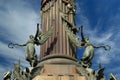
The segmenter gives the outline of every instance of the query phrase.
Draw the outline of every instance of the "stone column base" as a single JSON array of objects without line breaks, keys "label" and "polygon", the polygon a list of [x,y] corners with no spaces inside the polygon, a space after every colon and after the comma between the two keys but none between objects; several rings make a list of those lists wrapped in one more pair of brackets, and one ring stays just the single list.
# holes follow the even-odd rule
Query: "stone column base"
[{"label": "stone column base", "polygon": [[32,80],[86,80],[84,76],[37,76]]}]

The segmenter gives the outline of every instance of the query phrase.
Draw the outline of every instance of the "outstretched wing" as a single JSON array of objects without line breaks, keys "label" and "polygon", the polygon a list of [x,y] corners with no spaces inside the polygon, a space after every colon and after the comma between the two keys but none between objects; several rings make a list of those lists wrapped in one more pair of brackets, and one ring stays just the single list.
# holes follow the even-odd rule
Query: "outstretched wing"
[{"label": "outstretched wing", "polygon": [[37,43],[41,45],[46,42],[51,35],[54,29],[54,27],[52,25],[47,32],[43,33],[37,37],[39,37],[39,43]]}]

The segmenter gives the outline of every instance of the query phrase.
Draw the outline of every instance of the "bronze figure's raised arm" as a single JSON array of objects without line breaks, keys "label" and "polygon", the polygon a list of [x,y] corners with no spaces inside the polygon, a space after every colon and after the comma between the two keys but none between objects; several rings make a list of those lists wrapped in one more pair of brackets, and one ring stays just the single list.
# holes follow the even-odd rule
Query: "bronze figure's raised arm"
[{"label": "bronze figure's raised arm", "polygon": [[35,46],[34,46],[36,42],[35,39],[35,38],[32,34],[31,36],[30,34],[29,39],[25,44],[14,44],[12,45],[22,46],[26,46],[25,55],[26,60],[31,63],[30,64],[33,68],[35,66],[37,59],[36,51],[35,50]]},{"label": "bronze figure's raised arm", "polygon": [[85,62],[83,63],[91,64],[91,61],[94,56],[94,48],[104,48],[106,50],[110,50],[110,46],[108,45],[99,46],[95,46],[89,41],[89,37],[84,37],[83,30],[82,31],[83,27],[81,27],[81,36],[82,40],[80,41],[84,44],[82,46],[86,47],[85,48],[85,50],[82,57],[81,61]]},{"label": "bronze figure's raised arm", "polygon": [[34,67],[37,63],[37,57],[35,49],[35,43],[37,45],[41,45],[45,43],[51,35],[53,31],[54,27],[52,25],[50,28],[47,32],[43,33],[39,30],[39,24],[37,24],[37,30],[35,36],[35,37],[32,35],[29,36],[29,39],[26,43],[22,44],[16,44],[12,43],[8,44],[9,49],[10,48],[14,48],[15,45],[20,46],[26,46],[25,57],[28,62],[29,62],[32,67]]},{"label": "bronze figure's raised arm", "polygon": [[94,54],[94,48],[104,48],[106,50],[110,50],[111,49],[109,45],[104,45],[106,46],[102,45],[104,46],[95,46],[89,41],[89,37],[85,37],[83,33],[83,26],[81,26],[80,32],[81,36],[81,40],[80,43],[76,35],[71,32],[66,26],[65,29],[70,40],[73,44],[79,47],[84,47],[85,49],[83,55],[81,59],[82,63],[85,64],[86,67],[90,67],[91,63],[92,58],[93,60]]}]

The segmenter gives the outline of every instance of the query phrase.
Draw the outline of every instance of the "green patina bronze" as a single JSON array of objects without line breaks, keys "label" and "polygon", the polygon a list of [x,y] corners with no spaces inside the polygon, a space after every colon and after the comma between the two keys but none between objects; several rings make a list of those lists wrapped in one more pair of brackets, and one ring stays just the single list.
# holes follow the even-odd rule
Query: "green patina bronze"
[{"label": "green patina bronze", "polygon": [[[8,46],[11,48],[14,48],[12,47],[16,45],[19,46],[26,46],[25,55],[26,60],[29,62],[32,67],[34,67],[37,63],[37,57],[35,49],[35,43],[37,45],[41,45],[45,43],[51,35],[53,31],[54,27],[52,25],[47,32],[43,33],[40,31],[39,32],[39,28],[37,25],[37,29],[35,37],[32,35],[29,36],[29,40],[24,44],[14,44],[12,43]],[[11,47],[10,46],[10,45],[14,45]]]},{"label": "green patina bronze", "polygon": [[90,42],[88,37],[84,37],[82,27],[81,28],[81,32],[80,30],[81,34],[82,41],[81,39],[80,43],[78,38],[74,33],[73,35],[72,31],[69,31],[71,30],[66,27],[68,25],[65,25],[65,29],[70,40],[74,45],[80,47],[84,47],[85,49],[85,50],[81,59],[81,62],[80,63],[82,64],[86,67],[90,67],[91,63],[92,58],[93,60],[94,54],[94,48],[104,48],[106,50],[110,50],[110,46],[106,45],[102,46],[95,46]]}]

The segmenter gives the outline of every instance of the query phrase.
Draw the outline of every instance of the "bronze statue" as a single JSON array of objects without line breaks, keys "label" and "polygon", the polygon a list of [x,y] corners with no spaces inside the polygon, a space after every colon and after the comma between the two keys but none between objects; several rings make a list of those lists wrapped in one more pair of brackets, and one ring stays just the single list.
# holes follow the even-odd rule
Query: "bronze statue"
[{"label": "bronze statue", "polygon": [[22,74],[22,71],[20,67],[20,60],[18,60],[18,64],[14,64],[13,76],[13,80],[24,80],[24,78]]},{"label": "bronze statue", "polygon": [[[82,64],[85,66],[86,67],[90,67],[92,58],[93,58],[94,54],[94,48],[104,48],[106,50],[110,50],[110,46],[106,45],[102,46],[95,46],[90,42],[88,37],[84,37],[82,29],[82,25],[81,28],[81,37],[82,39],[79,43],[78,38],[75,34],[74,34],[67,28],[65,26],[67,34],[71,42],[75,45],[79,47],[84,47],[85,49],[85,50],[81,59]],[[85,64],[86,65],[84,65],[84,64]]]},{"label": "bronze statue", "polygon": [[23,71],[23,75],[25,78],[25,80],[31,80],[31,75],[32,77],[31,72],[34,68],[32,67],[26,67]]},{"label": "bronze statue", "polygon": [[[75,9],[76,5],[75,4],[75,0],[63,0],[64,4],[65,3],[67,7],[67,12],[66,13],[62,11],[63,10],[59,8],[60,13],[61,17],[64,22],[64,24],[68,24],[67,25],[75,35],[76,33],[76,32],[80,31],[76,28],[74,16],[75,14]],[[65,18],[69,16],[71,18],[69,20]]]},{"label": "bronze statue", "polygon": [[75,0],[70,0],[67,5],[68,9],[69,9],[68,13],[70,13],[74,15],[75,15],[75,9],[76,5],[75,4]]},{"label": "bronze statue", "polygon": [[[31,79],[30,71],[29,73],[29,68],[26,68],[26,72],[20,68],[20,59],[18,63],[19,64],[14,64],[13,76],[11,80],[31,80],[30,77]],[[34,67],[30,67],[32,71],[33,68]]]},{"label": "bronze statue", "polygon": [[76,12],[76,8],[75,10],[76,7],[75,0],[70,0],[67,5],[68,11],[67,13],[71,18],[70,22],[72,25],[71,31],[72,30],[75,35],[77,31],[78,33],[76,26],[74,16]]},{"label": "bronze statue", "polygon": [[106,50],[110,50],[110,46],[106,45],[100,46],[95,46],[90,42],[88,37],[84,37],[83,32],[83,28],[82,30],[83,26],[81,26],[81,37],[82,39],[78,46],[80,47],[83,46],[85,47],[85,52],[84,50],[83,56],[81,60],[82,61],[85,63],[91,63],[91,61],[94,55],[94,48],[104,48]]},{"label": "bronze statue", "polygon": [[70,13],[75,14],[75,9],[76,5],[75,4],[75,0],[62,0],[67,6],[68,10],[69,9],[67,13],[69,14]]},{"label": "bronze statue", "polygon": [[97,79],[98,80],[105,80],[104,72],[105,68],[101,66],[101,64],[99,64],[99,66],[97,67],[99,67],[97,71],[95,71],[95,75]]},{"label": "bronze statue", "polygon": [[115,76],[111,73],[109,74],[110,80],[117,80]]},{"label": "bronze statue", "polygon": [[26,46],[25,57],[28,62],[30,62],[30,64],[33,68],[35,65],[36,60],[37,62],[37,56],[35,52],[35,46],[34,46],[37,41],[33,38],[35,38],[32,34],[31,36],[30,34],[29,39],[25,44],[13,44],[15,45],[22,46]]},{"label": "bronze statue", "polygon": [[39,30],[39,26],[37,23],[37,29],[35,37],[32,35],[29,36],[29,40],[24,44],[16,44],[10,43],[8,46],[9,48],[13,48],[14,45],[21,46],[26,46],[25,57],[28,62],[30,62],[30,64],[32,67],[36,67],[35,66],[37,63],[37,56],[35,50],[35,45],[34,47],[35,43],[37,45],[41,45],[46,42],[48,38],[49,38],[53,31],[53,26],[51,26],[47,32],[43,33],[40,31]]},{"label": "bronze statue", "polygon": [[6,80],[11,80],[11,76],[12,72],[10,71],[8,71],[3,74],[3,79]]},{"label": "bronze statue", "polygon": [[[29,72],[29,76],[27,72],[25,73],[20,67],[20,61],[19,59],[17,64],[14,64],[14,70],[13,71],[9,71],[3,74],[3,79],[6,80],[32,80],[30,79],[31,77],[30,73]],[[26,76],[26,74],[27,74],[27,75]]]}]

